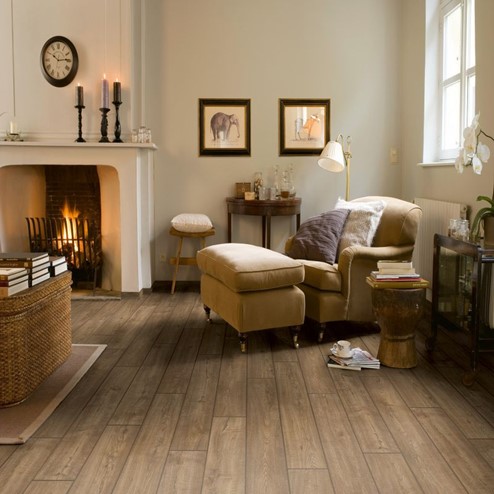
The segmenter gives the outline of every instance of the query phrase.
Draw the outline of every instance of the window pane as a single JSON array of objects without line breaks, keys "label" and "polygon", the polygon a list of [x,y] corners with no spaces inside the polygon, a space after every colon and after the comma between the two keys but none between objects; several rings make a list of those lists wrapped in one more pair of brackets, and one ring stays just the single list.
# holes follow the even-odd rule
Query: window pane
[{"label": "window pane", "polygon": [[460,83],[459,81],[444,87],[443,98],[443,122],[442,149],[454,149],[460,147]]},{"label": "window pane", "polygon": [[466,68],[468,69],[474,66],[476,62],[475,57],[475,0],[467,1],[466,38]]},{"label": "window pane", "polygon": [[467,78],[466,101],[466,115],[467,121],[465,125],[470,125],[474,117],[475,113],[475,96],[476,82],[475,73]]},{"label": "window pane", "polygon": [[443,48],[444,52],[443,71],[443,81],[454,75],[459,73],[461,69],[461,50],[462,16],[462,9],[460,5],[445,16],[444,23],[444,29]]}]

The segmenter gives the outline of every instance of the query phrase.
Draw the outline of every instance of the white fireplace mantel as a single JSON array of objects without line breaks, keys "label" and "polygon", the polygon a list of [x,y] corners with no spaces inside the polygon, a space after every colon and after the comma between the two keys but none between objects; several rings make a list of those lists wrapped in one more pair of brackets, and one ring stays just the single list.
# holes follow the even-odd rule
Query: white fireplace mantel
[{"label": "white fireplace mantel", "polygon": [[151,252],[154,238],[153,152],[157,149],[154,144],[106,143],[35,142],[0,142],[0,167],[15,165],[102,165],[113,167],[117,171],[119,184],[120,217],[121,275],[121,292],[138,292],[152,285],[152,270],[153,256]]}]

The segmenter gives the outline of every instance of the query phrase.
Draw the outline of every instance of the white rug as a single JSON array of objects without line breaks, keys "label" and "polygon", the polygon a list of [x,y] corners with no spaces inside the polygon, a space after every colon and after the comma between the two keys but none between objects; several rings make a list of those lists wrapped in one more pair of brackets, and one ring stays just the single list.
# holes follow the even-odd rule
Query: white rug
[{"label": "white rug", "polygon": [[55,409],[72,390],[105,349],[106,345],[73,344],[71,356],[57,369],[24,401],[20,404],[5,408],[0,408],[0,444],[22,444],[26,442],[51,414]]}]

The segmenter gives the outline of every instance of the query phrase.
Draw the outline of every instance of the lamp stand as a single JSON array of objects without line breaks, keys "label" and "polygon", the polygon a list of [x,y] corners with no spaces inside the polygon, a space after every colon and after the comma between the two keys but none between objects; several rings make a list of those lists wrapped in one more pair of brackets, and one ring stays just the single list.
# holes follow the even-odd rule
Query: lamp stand
[{"label": "lamp stand", "polygon": [[348,145],[348,150],[344,152],[345,159],[346,165],[346,201],[349,201],[350,195],[350,166],[352,155],[349,149],[349,143]]}]

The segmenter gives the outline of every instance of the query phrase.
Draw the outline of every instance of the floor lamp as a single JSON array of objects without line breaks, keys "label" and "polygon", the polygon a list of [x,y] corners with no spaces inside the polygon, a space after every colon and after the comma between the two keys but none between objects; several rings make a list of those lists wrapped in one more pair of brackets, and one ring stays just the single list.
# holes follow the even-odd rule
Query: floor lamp
[{"label": "floor lamp", "polygon": [[333,172],[342,172],[346,167],[346,201],[349,201],[350,191],[350,163],[352,156],[350,147],[351,145],[351,136],[347,136],[346,141],[346,150],[343,149],[343,135],[339,134],[336,141],[329,141],[324,148],[318,160],[318,165],[324,169]]}]

